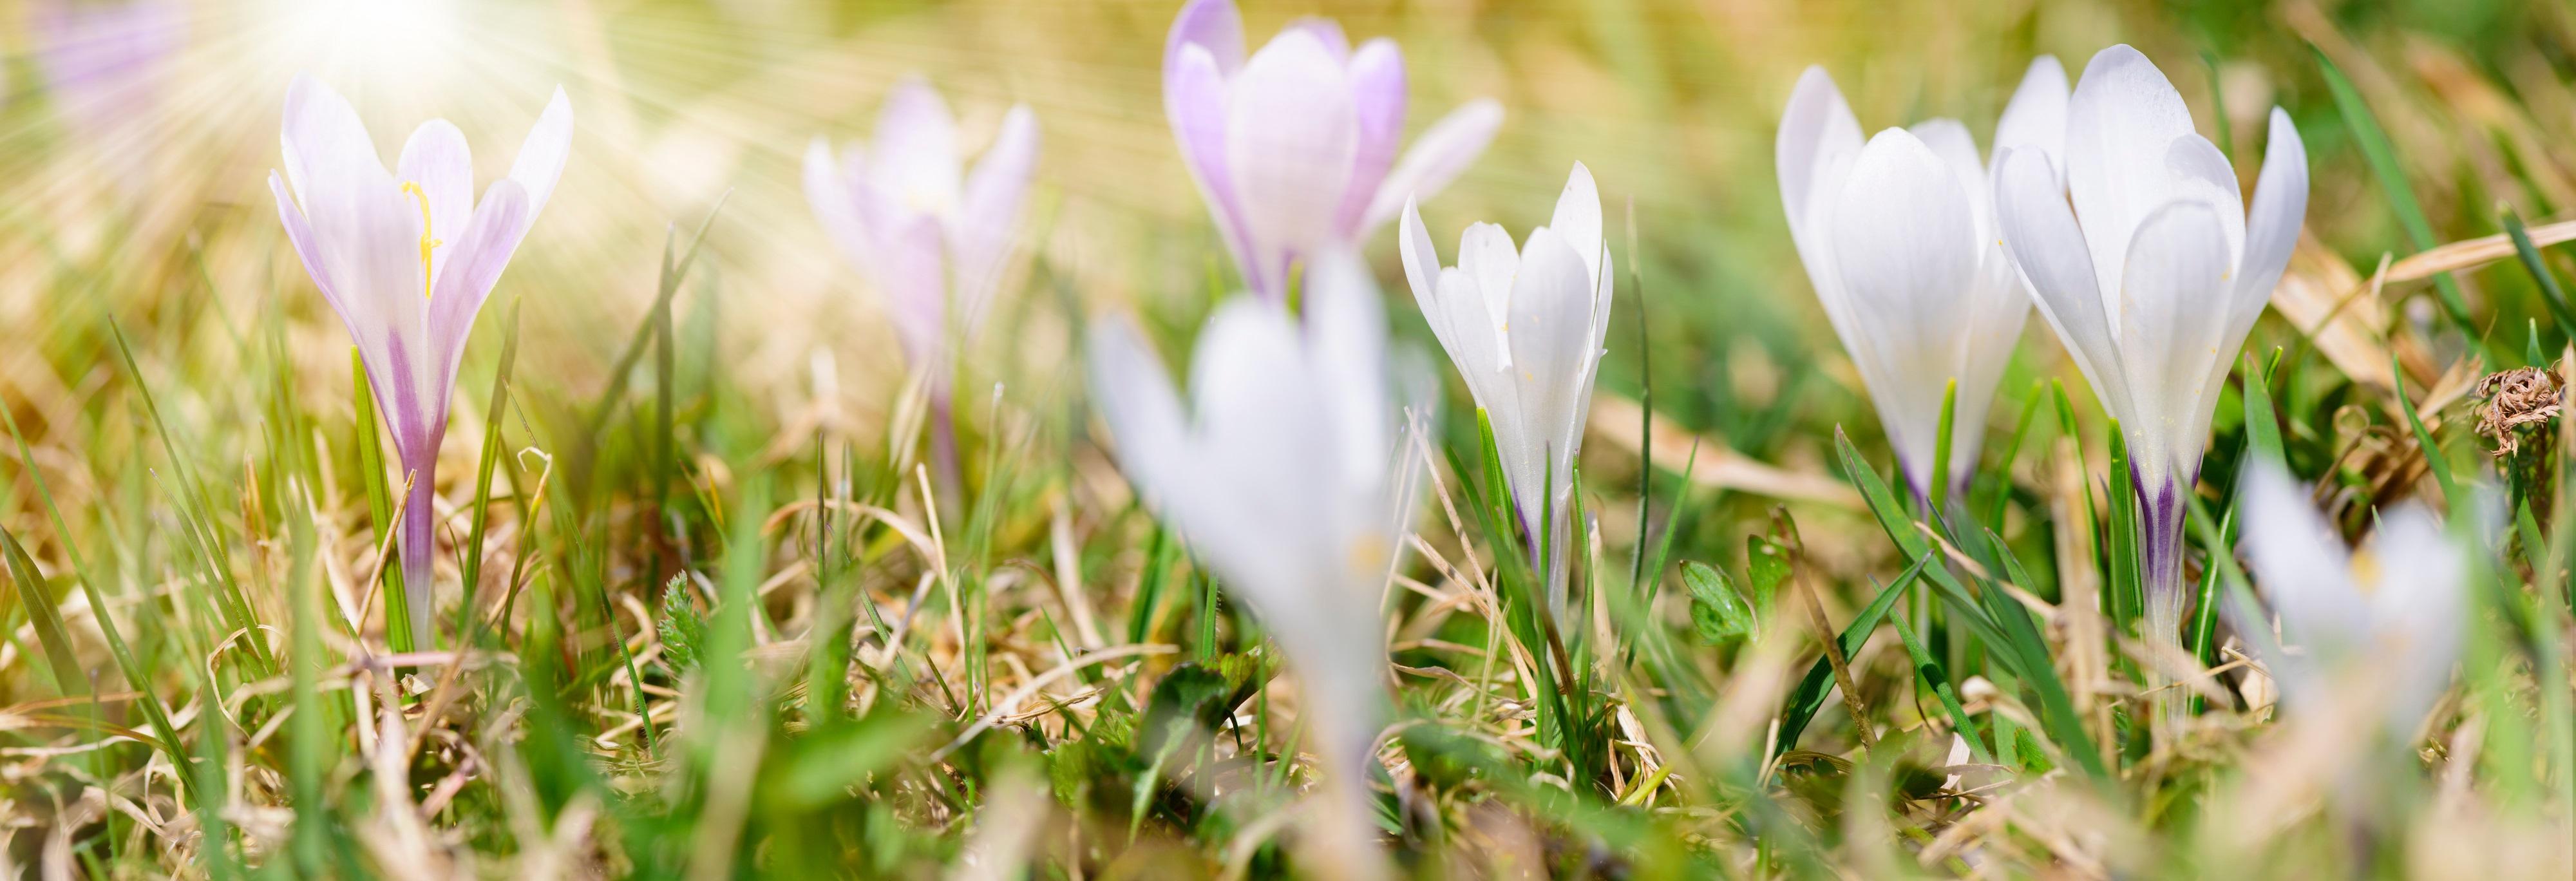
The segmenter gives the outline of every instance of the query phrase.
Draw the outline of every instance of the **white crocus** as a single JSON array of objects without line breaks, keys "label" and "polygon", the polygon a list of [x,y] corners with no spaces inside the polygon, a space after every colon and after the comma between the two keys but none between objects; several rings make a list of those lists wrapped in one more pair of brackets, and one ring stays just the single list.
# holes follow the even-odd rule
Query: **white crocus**
[{"label": "white crocus", "polygon": [[1571,534],[1573,472],[1606,335],[1614,274],[1604,242],[1598,191],[1588,169],[1576,163],[1549,225],[1533,229],[1517,251],[1505,229],[1489,222],[1470,225],[1461,238],[1455,267],[1444,267],[1415,205],[1407,201],[1399,247],[1410,285],[1429,324],[1492,423],[1498,453],[1534,564],[1541,549],[1539,523],[1548,514],[1549,597],[1560,612],[1574,547]]},{"label": "white crocus", "polygon": [[[1931,119],[1907,129],[1890,128],[1862,143],[1861,127],[1824,69],[1811,67],[1801,76],[1784,114],[1776,145],[1779,182],[1793,240],[1829,320],[1861,373],[1913,491],[1929,499],[1937,466],[1940,412],[1951,382],[1958,383],[1948,470],[1954,492],[1972,477],[1994,391],[2029,312],[2028,294],[1996,234],[1988,165],[1965,125],[1950,119]],[[2054,158],[2062,151],[2068,96],[2065,72],[2053,56],[2034,60],[1996,127],[1995,158],[2021,148]]]},{"label": "white crocus", "polygon": [[2081,77],[2070,100],[2063,166],[2041,150],[2007,149],[1999,160],[1994,193],[2003,238],[2047,319],[2124,432],[2140,511],[2150,634],[2176,640],[2181,614],[2184,497],[2195,483],[2219,387],[2285,266],[2299,235],[2308,191],[2305,148],[2285,112],[2271,112],[2267,153],[2249,213],[2227,155],[2194,131],[2190,112],[2172,84],[2139,52],[2122,44],[2096,54]]},{"label": "white crocus", "polygon": [[[2374,710],[2388,734],[2408,738],[2448,684],[2462,644],[2466,618],[2466,553],[2422,507],[2412,504],[2387,512],[2366,544],[2348,554],[2333,527],[2310,506],[2308,492],[2268,461],[2249,470],[2241,504],[2247,556],[2265,597],[2279,617],[2284,649],[2266,645],[2265,660],[2291,712],[2315,712],[2332,719],[2367,719]],[[2241,631],[2267,631],[2262,622],[2237,621]],[[2370,700],[2371,707],[2341,703]]]},{"label": "white crocus", "polygon": [[1302,321],[1276,300],[1244,294],[1220,307],[1202,333],[1190,371],[1190,406],[1186,408],[1157,356],[1126,320],[1102,321],[1090,339],[1090,386],[1116,444],[1118,461],[1143,498],[1265,626],[1303,686],[1302,714],[1327,771],[1327,820],[1316,837],[1338,876],[1375,874],[1381,863],[1373,848],[1366,779],[1372,745],[1383,715],[1387,660],[1380,603],[1411,500],[1409,469],[1397,465],[1397,416],[1390,391],[1380,297],[1357,258],[1337,252],[1318,262],[1308,284]]}]

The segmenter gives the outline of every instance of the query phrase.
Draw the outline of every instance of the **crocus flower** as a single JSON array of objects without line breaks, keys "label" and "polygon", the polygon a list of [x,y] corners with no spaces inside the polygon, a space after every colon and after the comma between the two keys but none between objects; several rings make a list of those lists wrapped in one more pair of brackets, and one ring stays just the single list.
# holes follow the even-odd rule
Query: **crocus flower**
[{"label": "crocus flower", "polygon": [[879,114],[873,141],[864,149],[854,143],[836,159],[827,139],[817,136],[805,156],[804,187],[809,206],[833,242],[889,304],[900,345],[915,369],[927,371],[935,395],[945,400],[949,334],[970,335],[995,291],[1017,240],[1019,221],[1036,159],[1039,136],[1034,114],[1023,104],[1007,111],[996,138],[968,174],[965,170],[954,117],[938,93],[919,76],[898,81]]},{"label": "crocus flower", "polygon": [[357,345],[373,395],[410,483],[398,539],[415,645],[425,645],[430,629],[436,452],[446,426],[453,383],[471,327],[486,298],[557,182],[568,155],[573,118],[566,97],[558,88],[519,150],[508,177],[491,183],[478,202],[472,191],[474,170],[465,136],[447,120],[433,119],[414,130],[390,173],[356,112],[340,95],[308,76],[298,76],[288,89],[282,125],[283,176],[274,171],[269,179],[285,231],[316,286],[340,317]]},{"label": "crocus flower", "polygon": [[1191,366],[1191,404],[1186,410],[1163,366],[1130,324],[1113,318],[1098,325],[1090,344],[1091,386],[1117,447],[1117,459],[1139,492],[1238,598],[1259,616],[1303,686],[1302,714],[1325,765],[1337,820],[1319,832],[1357,863],[1374,863],[1364,772],[1381,715],[1387,668],[1380,599],[1408,505],[1404,469],[1393,466],[1395,427],[1378,294],[1357,259],[1336,252],[1316,265],[1302,322],[1274,300],[1238,296],[1210,317]]},{"label": "crocus flower", "polygon": [[1434,195],[1480,154],[1502,121],[1502,109],[1490,100],[1471,101],[1435,124],[1397,161],[1406,110],[1406,74],[1401,52],[1390,38],[1372,39],[1353,51],[1337,23],[1315,17],[1294,22],[1246,60],[1241,16],[1232,0],[1190,0],[1169,33],[1163,67],[1165,107],[1181,153],[1250,289],[1265,297],[1284,299],[1296,264],[1334,247],[1359,245],[1412,197]]},{"label": "crocus flower", "polygon": [[2140,512],[2150,634],[2176,640],[2181,617],[2184,495],[2194,486],[2219,387],[2290,257],[2304,217],[2308,188],[2305,150],[2285,111],[2271,112],[2267,153],[2249,212],[2228,157],[2197,132],[2178,92],[2146,57],[2122,44],[2097,53],[2080,77],[2069,104],[2063,167],[2044,150],[2007,148],[1998,163],[1995,197],[2003,240],[2035,294],[2035,301],[2124,433]]},{"label": "crocus flower", "polygon": [[[2272,462],[2261,462],[2248,473],[2241,503],[2245,550],[2263,593],[2280,618],[2282,642],[2296,651],[2266,646],[2268,670],[2281,685],[2288,710],[2333,710],[2338,701],[2370,700],[2382,721],[2384,731],[2402,739],[2410,735],[2447,686],[2462,643],[2466,617],[2466,554],[2422,507],[2412,504],[2387,512],[2366,544],[2348,554],[2333,527],[2310,506],[2307,492]],[[2260,622],[2237,621],[2240,630],[2259,633],[2270,629]]]},{"label": "crocus flower", "polygon": [[1515,502],[1533,565],[1542,551],[1541,517],[1554,514],[1545,531],[1551,606],[1562,611],[1572,546],[1572,479],[1609,319],[1614,273],[1605,244],[1597,189],[1588,168],[1576,163],[1548,226],[1534,228],[1516,252],[1510,235],[1499,225],[1478,222],[1462,234],[1455,266],[1445,268],[1414,203],[1407,202],[1400,238],[1400,253],[1419,307],[1493,426],[1498,456]]},{"label": "crocus flower", "polygon": [[[2029,296],[1996,234],[1989,170],[1967,128],[1956,120],[1936,119],[1882,131],[1863,144],[1860,125],[1824,69],[1810,66],[1797,83],[1777,137],[1777,169],[1792,237],[1827,317],[1857,366],[1913,490],[1931,499],[1940,443],[1940,413],[1950,382],[1957,384],[1948,469],[1953,494],[1973,476],[1993,394],[2029,312]],[[2065,72],[2054,57],[2034,60],[1996,127],[1995,157],[2022,147],[2055,161],[2062,151],[2068,94]]]}]

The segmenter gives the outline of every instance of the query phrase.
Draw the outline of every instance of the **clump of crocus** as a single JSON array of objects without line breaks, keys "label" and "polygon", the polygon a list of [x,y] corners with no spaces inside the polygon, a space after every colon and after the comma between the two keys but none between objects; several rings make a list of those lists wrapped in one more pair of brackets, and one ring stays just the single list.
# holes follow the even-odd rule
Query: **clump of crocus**
[{"label": "clump of crocus", "polygon": [[1006,112],[998,133],[970,173],[965,171],[955,118],[938,93],[923,79],[909,76],[896,84],[880,113],[872,144],[851,146],[836,158],[827,139],[816,137],[805,156],[804,187],[809,206],[834,243],[888,303],[899,343],[914,369],[926,373],[936,455],[943,474],[953,479],[956,467],[951,396],[954,347],[972,337],[1016,247],[1023,205],[1035,164],[1039,138],[1035,115],[1022,104]]},{"label": "clump of crocus", "polygon": [[1325,823],[1314,831],[1334,876],[1373,873],[1379,866],[1366,783],[1388,672],[1381,605],[1413,493],[1398,450],[1379,294],[1356,259],[1336,253],[1318,262],[1306,290],[1302,322],[1279,302],[1248,296],[1228,301],[1210,318],[1196,348],[1188,408],[1149,346],[1125,320],[1104,320],[1089,343],[1091,387],[1116,444],[1118,461],[1144,499],[1234,594],[1257,614],[1302,685],[1301,715],[1327,771]]},{"label": "clump of crocus", "polygon": [[509,175],[486,188],[478,201],[473,192],[474,168],[463,133],[445,120],[433,119],[415,129],[389,173],[356,111],[338,94],[310,77],[298,76],[288,89],[282,125],[283,176],[273,171],[270,182],[287,235],[320,292],[344,322],[355,343],[408,485],[398,542],[415,646],[430,639],[436,458],[448,417],[454,380],[474,319],[559,178],[568,156],[573,120],[567,99],[558,88],[517,153]]},{"label": "clump of crocus", "polygon": [[1576,163],[1549,224],[1532,230],[1517,250],[1505,229],[1489,222],[1471,225],[1461,237],[1455,266],[1445,268],[1415,205],[1407,203],[1399,242],[1402,261],[1421,310],[1492,425],[1498,457],[1513,497],[1533,566],[1545,563],[1551,607],[1562,614],[1573,547],[1573,475],[1607,329],[1615,276],[1605,243],[1597,188],[1588,169]]},{"label": "clump of crocus", "polygon": [[1389,38],[1372,39],[1354,50],[1336,22],[1320,18],[1299,19],[1246,59],[1242,20],[1233,0],[1191,0],[1172,24],[1163,63],[1165,107],[1180,150],[1249,288],[1267,298],[1284,299],[1298,264],[1336,247],[1356,247],[1410,199],[1437,194],[1482,152],[1502,120],[1502,109],[1490,100],[1471,101],[1435,124],[1397,161],[1407,109],[1405,64],[1399,47]]},{"label": "clump of crocus", "polygon": [[2177,642],[2182,615],[2185,495],[2195,486],[2219,387],[2280,276],[2299,236],[2309,188],[2304,147],[2285,111],[2271,112],[2267,153],[2249,210],[2227,155],[2197,132],[2180,94],[2146,57],[2123,44],[2098,52],[2079,79],[2068,107],[2063,165],[2044,150],[2007,147],[1998,160],[1994,195],[2001,234],[2038,305],[2124,433],[2140,517],[2148,637]]},{"label": "clump of crocus", "polygon": [[[1957,387],[1946,470],[1953,498],[1973,475],[1995,389],[2030,310],[2028,292],[1996,234],[1989,163],[1980,160],[1973,135],[1955,119],[1936,119],[1882,131],[1863,144],[1861,127],[1827,72],[1812,66],[1799,79],[1778,132],[1776,152],[1780,189],[1792,237],[1827,317],[1860,371],[1909,483],[1920,498],[1935,499],[1941,411],[1952,383]],[[2028,149],[2058,162],[2064,138],[2069,86],[2056,58],[2044,56],[2034,61],[1995,128],[1995,160],[2011,149]]]}]

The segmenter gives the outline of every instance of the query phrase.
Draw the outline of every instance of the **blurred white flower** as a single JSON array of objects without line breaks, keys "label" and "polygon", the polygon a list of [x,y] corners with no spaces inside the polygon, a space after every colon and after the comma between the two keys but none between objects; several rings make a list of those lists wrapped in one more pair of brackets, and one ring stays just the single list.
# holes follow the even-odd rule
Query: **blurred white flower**
[{"label": "blurred white flower", "polygon": [[[1989,170],[1967,128],[1954,119],[1935,119],[1882,131],[1863,145],[1859,123],[1824,69],[1810,66],[1797,83],[1777,134],[1776,154],[1781,194],[1794,241],[1825,312],[1862,375],[1912,488],[1929,499],[1937,466],[1940,412],[1950,382],[1958,383],[1948,471],[1953,491],[1969,483],[1978,458],[1994,391],[2029,313],[2029,295],[1996,233]],[[2056,161],[2062,152],[2068,99],[2066,76],[2055,57],[2035,59],[1997,125],[1994,157],[2023,148]]]},{"label": "blurred white flower", "polygon": [[1381,598],[1411,501],[1410,468],[1399,466],[1380,298],[1357,259],[1337,251],[1315,264],[1302,322],[1274,300],[1241,296],[1220,307],[1201,335],[1190,371],[1191,403],[1187,410],[1158,358],[1128,322],[1111,317],[1097,325],[1090,344],[1091,388],[1115,442],[1118,461],[1143,498],[1235,595],[1256,613],[1301,681],[1308,727],[1329,772],[1338,832],[1346,857],[1374,836],[1366,805],[1369,751],[1380,723],[1387,668]]},{"label": "blurred white flower", "polygon": [[457,370],[476,315],[555,186],[568,157],[573,121],[567,98],[558,88],[520,147],[508,177],[491,183],[478,202],[473,194],[473,166],[463,133],[441,118],[417,127],[389,174],[356,111],[334,91],[308,76],[298,76],[289,87],[282,123],[283,176],[273,171],[269,181],[287,235],[320,292],[344,321],[360,352],[375,400],[412,487],[406,498],[399,544],[415,646],[429,645],[434,470]]},{"label": "blurred white flower", "polygon": [[1035,116],[1024,104],[1009,109],[995,138],[969,174],[965,169],[953,115],[938,93],[919,76],[898,81],[880,112],[871,145],[851,145],[836,159],[828,139],[816,136],[805,155],[803,185],[811,210],[837,247],[889,304],[900,344],[914,369],[928,372],[933,393],[944,401],[949,384],[947,357],[951,333],[970,338],[1018,241],[1020,217],[1036,160],[1039,138]]},{"label": "blurred white flower", "polygon": [[1396,43],[1386,38],[1371,39],[1354,51],[1337,23],[1316,17],[1296,21],[1247,59],[1241,17],[1232,0],[1191,0],[1174,20],[1164,55],[1164,103],[1179,149],[1249,287],[1272,300],[1285,298],[1293,266],[1336,247],[1358,245],[1412,197],[1435,195],[1481,153],[1502,121],[1502,107],[1491,100],[1473,100],[1436,123],[1397,161],[1407,106],[1405,65]]},{"label": "blurred white flower", "polygon": [[1471,225],[1462,236],[1455,266],[1445,268],[1414,203],[1407,201],[1399,243],[1407,276],[1424,316],[1492,423],[1499,458],[1517,508],[1524,540],[1536,566],[1542,539],[1540,518],[1553,510],[1544,536],[1553,549],[1547,574],[1551,604],[1561,612],[1574,546],[1571,533],[1573,475],[1608,323],[1614,274],[1604,240],[1597,187],[1586,166],[1576,163],[1549,225],[1533,229],[1517,251],[1504,228],[1487,222]]},{"label": "blurred white flower", "polygon": [[[2263,461],[2248,471],[2242,499],[2245,550],[2261,590],[2279,616],[2286,651],[2274,647],[2265,659],[2292,712],[2356,700],[2372,702],[2388,732],[2400,738],[2410,736],[2448,684],[2462,644],[2466,618],[2466,553],[2421,506],[2409,504],[2382,515],[2374,535],[2349,555],[2335,529],[2310,506],[2308,493],[2275,464]],[[2237,621],[2239,630],[2268,631],[2262,622]]]},{"label": "blurred white flower", "polygon": [[2063,167],[2043,150],[2006,148],[1998,160],[1994,194],[2003,238],[2040,308],[2125,434],[2141,515],[2149,623],[2153,636],[2176,639],[2182,606],[2183,497],[2195,482],[2219,387],[2278,279],[2300,234],[2308,190],[2305,150],[2285,111],[2271,112],[2267,153],[2249,212],[2228,157],[2196,131],[2182,97],[2148,59],[2123,44],[2096,54],[2077,83],[2069,106]]}]

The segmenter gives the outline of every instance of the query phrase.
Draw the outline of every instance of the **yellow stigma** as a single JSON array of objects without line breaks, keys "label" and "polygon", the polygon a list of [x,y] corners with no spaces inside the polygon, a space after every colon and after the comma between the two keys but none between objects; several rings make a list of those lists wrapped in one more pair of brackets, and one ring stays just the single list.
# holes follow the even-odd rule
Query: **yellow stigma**
[{"label": "yellow stigma", "polygon": [[2366,597],[2374,594],[2380,580],[2381,568],[2374,556],[2367,549],[2354,551],[2348,563],[2357,590]]},{"label": "yellow stigma", "polygon": [[419,241],[420,257],[423,273],[425,300],[430,294],[432,279],[432,251],[443,243],[431,237],[431,213],[429,201],[424,188],[415,182],[406,182],[401,185],[401,191],[415,199],[419,206],[422,218],[422,233]]}]

